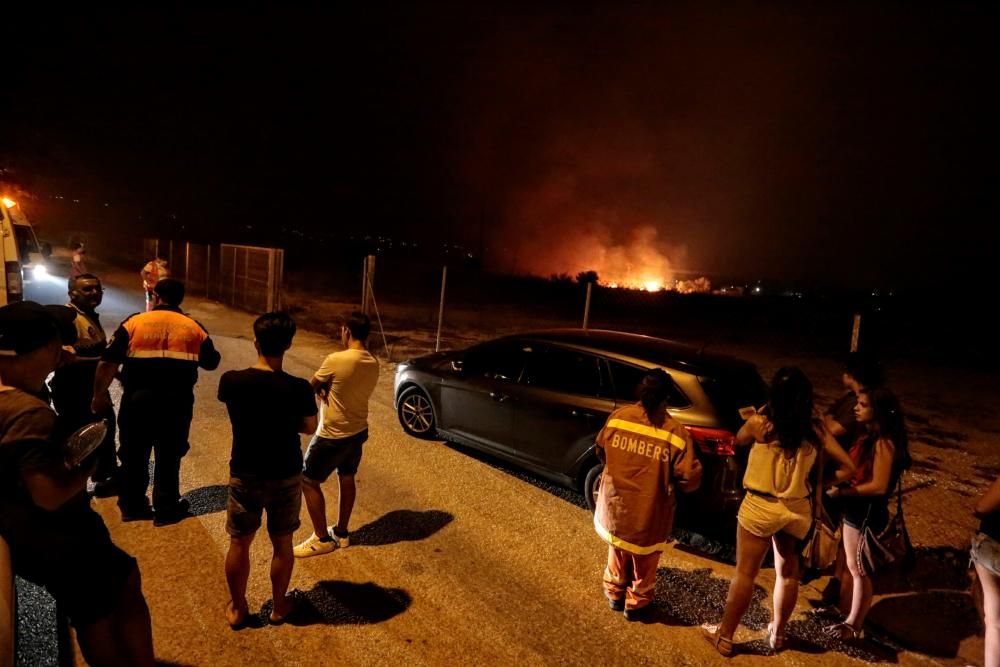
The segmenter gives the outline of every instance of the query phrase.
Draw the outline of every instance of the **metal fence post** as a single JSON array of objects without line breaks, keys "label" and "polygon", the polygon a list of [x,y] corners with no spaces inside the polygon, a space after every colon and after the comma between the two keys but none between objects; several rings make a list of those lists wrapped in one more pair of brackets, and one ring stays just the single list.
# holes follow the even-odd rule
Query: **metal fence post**
[{"label": "metal fence post", "polygon": [[442,270],[441,286],[439,308],[437,329],[435,347],[435,352],[439,351],[443,316],[443,312],[445,300],[446,283],[447,275],[447,266],[445,265]]},{"label": "metal fence post", "polygon": [[365,266],[365,275],[366,297],[363,303],[362,311],[367,315],[372,305],[372,300],[369,295],[373,294],[373,285],[375,269],[375,255],[368,255]]},{"label": "metal fence post", "polygon": [[853,353],[858,351],[859,335],[861,320],[861,314],[857,313],[854,316],[850,350]]},{"label": "metal fence post", "polygon": [[248,249],[244,249],[244,270],[243,293],[243,307],[247,307],[247,301],[249,277],[249,261],[250,253]]},{"label": "metal fence post", "polygon": [[583,330],[587,330],[589,325],[590,310],[592,294],[593,282],[588,281],[586,284],[586,291],[585,304],[582,327]]},{"label": "metal fence post", "polygon": [[266,300],[266,312],[274,312],[274,289],[275,255],[274,249],[270,249],[267,256],[268,258],[267,295]]},{"label": "metal fence post", "polygon": [[368,257],[366,256],[363,262],[362,287],[361,311],[367,313],[368,293]]}]

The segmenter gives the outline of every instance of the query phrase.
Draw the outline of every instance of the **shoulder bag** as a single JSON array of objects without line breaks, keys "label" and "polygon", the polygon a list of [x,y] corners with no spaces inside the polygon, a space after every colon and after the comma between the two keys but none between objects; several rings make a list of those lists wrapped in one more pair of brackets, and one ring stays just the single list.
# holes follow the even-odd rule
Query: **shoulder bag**
[{"label": "shoulder bag", "polygon": [[839,523],[835,526],[823,505],[824,447],[820,444],[816,462],[817,478],[815,491],[812,503],[813,507],[813,522],[811,533],[807,536],[802,554],[802,563],[804,568],[820,571],[824,571],[832,567],[836,559],[841,537],[841,528]]},{"label": "shoulder bag", "polygon": [[884,529],[876,533],[869,525],[871,506],[862,526],[857,555],[857,560],[862,576],[873,576],[891,567],[899,565],[912,559],[913,549],[905,523],[901,494],[902,486],[902,474],[900,474],[897,484],[897,505],[895,515],[891,517]]}]

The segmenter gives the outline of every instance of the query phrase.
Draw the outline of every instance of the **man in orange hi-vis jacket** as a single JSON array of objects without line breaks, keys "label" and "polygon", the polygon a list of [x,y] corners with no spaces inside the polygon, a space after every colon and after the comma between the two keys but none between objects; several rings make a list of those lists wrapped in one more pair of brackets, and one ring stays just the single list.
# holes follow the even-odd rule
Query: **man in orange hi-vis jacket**
[{"label": "man in orange hi-vis jacket", "polygon": [[[92,409],[97,415],[106,409],[109,399],[107,391],[119,368],[123,366],[121,378],[123,389],[118,418],[121,468],[118,502],[123,521],[153,519],[155,525],[172,524],[188,516],[188,502],[179,496],[179,472],[182,458],[189,449],[188,439],[194,404],[193,388],[198,378],[198,369],[215,370],[221,358],[206,330],[180,310],[185,290],[182,282],[170,278],[159,281],[154,287],[154,310],[131,315],[123,321],[108,343],[96,371]],[[153,480],[153,507],[149,507],[146,495],[149,479],[148,468],[151,451],[156,453]]]},{"label": "man in orange hi-vis jacket", "polygon": [[603,580],[605,593],[611,610],[624,611],[626,620],[640,620],[648,613],[655,594],[656,570],[660,556],[670,538],[676,505],[675,486],[684,493],[696,490],[700,483],[702,470],[693,450],[692,440],[684,427],[666,412],[667,400],[672,388],[672,379],[663,369],[652,369],[644,377],[639,387],[639,402],[619,409],[612,413],[597,438],[598,455],[604,462],[594,521],[596,531],[609,545],[608,561]]}]

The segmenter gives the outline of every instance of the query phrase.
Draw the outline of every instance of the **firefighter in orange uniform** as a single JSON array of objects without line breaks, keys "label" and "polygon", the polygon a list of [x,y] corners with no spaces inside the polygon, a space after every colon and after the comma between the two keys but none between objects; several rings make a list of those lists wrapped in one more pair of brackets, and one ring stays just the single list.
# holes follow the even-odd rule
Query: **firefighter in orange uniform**
[{"label": "firefighter in orange uniform", "polygon": [[[218,367],[221,358],[206,330],[197,322],[183,313],[179,307],[184,297],[184,284],[177,280],[168,278],[158,282],[154,289],[154,306],[152,311],[135,314],[123,321],[109,342],[96,373],[92,409],[99,414],[108,400],[107,390],[121,365],[123,390],[118,419],[120,439],[121,479],[118,502],[124,521],[153,518],[155,526],[175,523],[188,515],[188,504],[179,495],[179,471],[181,459],[189,449],[188,438],[194,403],[193,389],[198,377],[198,367],[211,371]],[[148,467],[151,451],[155,452],[152,509],[145,496],[149,481]]]},{"label": "firefighter in orange uniform", "polygon": [[694,452],[690,436],[684,427],[666,412],[667,401],[672,389],[672,378],[659,368],[648,371],[639,387],[639,402],[619,409],[612,413],[597,438],[597,451],[605,465],[601,480],[594,520],[596,532],[609,544],[608,561],[604,576],[604,590],[611,610],[624,611],[626,620],[641,620],[648,615],[655,594],[656,572],[660,556],[670,538],[676,505],[675,487],[684,493],[696,490],[700,483],[702,470]]}]

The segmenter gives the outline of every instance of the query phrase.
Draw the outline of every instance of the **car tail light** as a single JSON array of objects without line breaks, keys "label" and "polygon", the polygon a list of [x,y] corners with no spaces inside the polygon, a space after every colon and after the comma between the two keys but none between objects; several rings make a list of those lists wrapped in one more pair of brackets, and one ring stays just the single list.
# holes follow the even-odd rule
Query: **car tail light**
[{"label": "car tail light", "polygon": [[20,264],[15,261],[11,262],[5,262],[5,268],[7,287],[7,301],[11,303],[23,300],[23,285]]},{"label": "car tail light", "polygon": [[688,430],[701,453],[722,456],[735,456],[735,434],[727,430],[688,426]]}]

